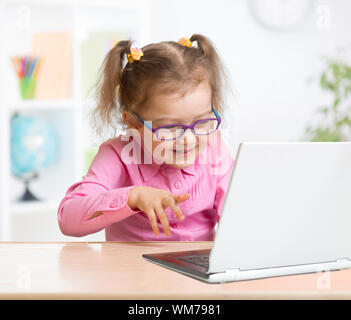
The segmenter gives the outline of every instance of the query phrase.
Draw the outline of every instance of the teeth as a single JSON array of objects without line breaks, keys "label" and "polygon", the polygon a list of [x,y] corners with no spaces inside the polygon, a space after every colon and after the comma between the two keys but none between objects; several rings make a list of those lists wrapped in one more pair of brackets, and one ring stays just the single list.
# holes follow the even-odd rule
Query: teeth
[{"label": "teeth", "polygon": [[178,152],[183,152],[181,153],[185,152],[183,153],[190,152],[196,149],[196,146],[195,148],[189,149],[183,149],[179,148],[179,150],[175,149],[172,149],[173,151]]},{"label": "teeth", "polygon": [[186,150],[182,151],[173,150],[174,152],[179,153],[188,153],[194,150],[194,149],[190,150]]}]

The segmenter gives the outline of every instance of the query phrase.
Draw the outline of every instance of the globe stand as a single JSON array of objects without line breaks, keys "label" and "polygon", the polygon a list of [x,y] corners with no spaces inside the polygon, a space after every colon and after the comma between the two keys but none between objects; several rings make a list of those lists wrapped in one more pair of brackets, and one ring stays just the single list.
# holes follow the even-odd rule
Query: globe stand
[{"label": "globe stand", "polygon": [[35,179],[38,178],[38,174],[36,173],[34,173],[32,177],[24,179],[25,189],[24,193],[19,199],[19,201],[27,202],[28,201],[38,201],[41,199],[39,199],[30,191],[29,186],[30,182]]}]

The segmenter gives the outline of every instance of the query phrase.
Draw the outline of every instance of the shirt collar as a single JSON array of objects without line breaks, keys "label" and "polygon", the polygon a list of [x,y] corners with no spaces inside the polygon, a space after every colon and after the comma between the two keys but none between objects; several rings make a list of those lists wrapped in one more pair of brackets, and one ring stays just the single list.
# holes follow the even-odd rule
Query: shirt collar
[{"label": "shirt collar", "polygon": [[[142,141],[141,155],[141,159],[142,163],[138,164],[139,169],[143,177],[144,181],[146,181],[153,177],[161,168],[165,168],[167,170],[180,170],[177,168],[175,168],[167,164],[160,164],[156,163],[152,157],[148,157],[150,158],[148,159],[152,159],[152,163],[144,163],[144,158],[145,160],[144,153],[147,152],[150,156],[150,152],[146,149],[145,150],[144,145]],[[195,166],[197,162],[197,158],[195,162],[195,163],[189,167],[180,169],[182,171],[187,173],[191,175],[195,175]]]},{"label": "shirt collar", "polygon": [[139,169],[143,177],[144,181],[146,181],[148,180],[156,174],[160,169],[161,165],[159,165],[155,163],[148,164],[140,163],[142,164],[138,164]]},{"label": "shirt collar", "polygon": [[[161,170],[161,168],[170,168],[167,170],[180,170],[177,168],[175,168],[165,164],[160,165],[154,162],[150,164],[143,164],[145,163],[138,164],[139,169],[143,177],[144,181],[146,181],[153,177],[153,176],[157,174],[157,172]],[[186,173],[191,175],[195,175],[195,167],[194,169],[195,164],[188,166],[190,167],[179,169],[183,172],[187,172]]]},{"label": "shirt collar", "polygon": [[195,169],[196,161],[195,164],[192,165],[186,168],[180,169],[183,171],[191,175],[195,175]]}]

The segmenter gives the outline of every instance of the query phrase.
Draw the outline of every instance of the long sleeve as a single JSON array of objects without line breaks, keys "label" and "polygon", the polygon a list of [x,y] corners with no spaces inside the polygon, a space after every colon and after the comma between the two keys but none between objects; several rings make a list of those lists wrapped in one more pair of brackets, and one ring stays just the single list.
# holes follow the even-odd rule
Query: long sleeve
[{"label": "long sleeve", "polygon": [[117,153],[108,142],[104,142],[100,147],[89,169],[88,173],[83,180],[72,185],[67,191],[58,208],[58,221],[61,232],[66,235],[80,237],[100,231],[109,225],[120,221],[140,211],[132,210],[128,205],[128,199],[130,191],[135,185],[125,185],[126,179],[128,175],[124,164]]}]

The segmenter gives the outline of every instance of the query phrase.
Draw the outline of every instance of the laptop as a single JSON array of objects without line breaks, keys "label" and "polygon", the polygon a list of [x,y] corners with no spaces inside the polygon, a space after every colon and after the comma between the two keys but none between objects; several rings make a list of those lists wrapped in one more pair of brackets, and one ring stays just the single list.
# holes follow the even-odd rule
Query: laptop
[{"label": "laptop", "polygon": [[351,142],[241,142],[238,148],[215,239],[210,250],[198,250],[144,254],[143,258],[153,263],[207,283],[220,283],[328,271],[351,268]]}]

